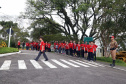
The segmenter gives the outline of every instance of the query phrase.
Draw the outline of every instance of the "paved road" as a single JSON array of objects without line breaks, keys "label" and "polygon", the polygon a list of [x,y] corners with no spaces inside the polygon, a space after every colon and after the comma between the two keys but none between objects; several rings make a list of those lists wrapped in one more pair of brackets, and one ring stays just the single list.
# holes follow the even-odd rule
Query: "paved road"
[{"label": "paved road", "polygon": [[36,62],[36,61],[33,60],[36,56],[38,52],[36,51],[22,51],[22,53],[9,56],[0,58],[0,84],[126,84],[126,72],[121,70],[119,70],[112,68],[104,66],[104,65],[92,62],[87,62],[89,61],[84,60],[74,57],[67,56],[65,55],[61,55],[53,53],[46,53],[49,58],[49,60],[48,62],[42,61],[44,60],[42,56],[41,56],[40,60]]}]

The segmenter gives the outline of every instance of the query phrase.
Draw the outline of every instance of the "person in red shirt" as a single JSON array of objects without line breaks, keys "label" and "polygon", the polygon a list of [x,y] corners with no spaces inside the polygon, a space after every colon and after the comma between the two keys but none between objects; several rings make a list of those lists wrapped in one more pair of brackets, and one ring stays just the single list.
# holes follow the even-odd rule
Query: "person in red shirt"
[{"label": "person in red shirt", "polygon": [[20,47],[20,41],[18,41],[18,51]]},{"label": "person in red shirt", "polygon": [[95,57],[94,61],[96,61],[96,48],[99,47],[95,44],[95,40],[93,43],[94,47],[94,57]]},{"label": "person in red shirt", "polygon": [[94,52],[94,48],[93,41],[91,41],[89,46],[88,46],[89,58],[88,60],[90,61],[90,60],[94,61],[94,54],[93,56]]},{"label": "person in red shirt", "polygon": [[84,44],[85,46],[84,42],[84,40],[81,45],[81,55],[83,59],[84,57]]},{"label": "person in red shirt", "polygon": [[51,44],[52,43],[48,42],[48,52],[51,52]]},{"label": "person in red shirt", "polygon": [[35,51],[36,47],[36,42],[34,40],[33,44],[33,48]]},{"label": "person in red shirt", "polygon": [[30,45],[28,41],[26,44],[26,50],[29,50],[29,47]]},{"label": "person in red shirt", "polygon": [[56,40],[54,43],[54,50],[56,53]]},{"label": "person in red shirt", "polygon": [[84,47],[84,55],[87,59],[88,53],[87,55],[88,52],[88,48],[87,50],[88,45],[87,42],[85,42]]},{"label": "person in red shirt", "polygon": [[40,46],[40,52],[39,52],[37,57],[35,59],[37,62],[40,57],[42,53],[45,59],[45,61],[48,61],[48,58],[46,54],[45,53],[45,44],[43,40],[43,37],[40,37],[39,40],[41,41]]},{"label": "person in red shirt", "polygon": [[31,42],[30,45],[31,46],[31,50],[33,50],[33,42]]},{"label": "person in red shirt", "polygon": [[67,55],[68,55],[69,47],[69,43],[67,41],[65,46],[66,54]]},{"label": "person in red shirt", "polygon": [[45,53],[48,49],[48,42],[46,42],[45,45]]},{"label": "person in red shirt", "polygon": [[59,53],[61,53],[61,42],[59,42],[58,49],[59,49]]},{"label": "person in red shirt", "polygon": [[62,54],[65,54],[65,43],[64,41],[61,45],[62,50]]},{"label": "person in red shirt", "polygon": [[40,43],[36,42],[36,52],[38,49],[38,44]]},{"label": "person in red shirt", "polygon": [[72,39],[69,44],[70,55],[73,56],[73,46]]},{"label": "person in red shirt", "polygon": [[55,49],[56,47],[55,52],[58,53],[58,50],[59,44],[57,40],[56,42]]},{"label": "person in red shirt", "polygon": [[75,41],[73,41],[73,56],[76,56],[76,47],[77,45]]},{"label": "person in red shirt", "polygon": [[81,45],[79,41],[76,47],[77,55],[79,58],[80,56]]}]

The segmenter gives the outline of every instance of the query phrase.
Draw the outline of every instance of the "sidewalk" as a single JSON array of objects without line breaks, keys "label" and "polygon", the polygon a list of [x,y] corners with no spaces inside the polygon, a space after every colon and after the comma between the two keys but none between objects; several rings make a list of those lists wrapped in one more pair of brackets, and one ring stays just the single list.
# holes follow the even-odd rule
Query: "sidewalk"
[{"label": "sidewalk", "polygon": [[15,54],[21,53],[21,51],[17,52],[9,53],[4,54],[0,54],[0,57],[9,56]]}]

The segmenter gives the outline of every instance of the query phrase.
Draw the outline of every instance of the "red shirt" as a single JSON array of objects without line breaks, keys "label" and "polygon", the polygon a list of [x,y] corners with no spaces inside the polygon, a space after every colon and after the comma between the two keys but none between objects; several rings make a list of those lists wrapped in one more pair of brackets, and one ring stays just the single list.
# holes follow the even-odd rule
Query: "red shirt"
[{"label": "red shirt", "polygon": [[56,41],[54,44],[54,49],[56,49]]},{"label": "red shirt", "polygon": [[30,44],[28,43],[26,43],[26,46],[30,46]]},{"label": "red shirt", "polygon": [[81,47],[80,43],[79,45],[78,43],[76,49],[78,51],[80,51]]},{"label": "red shirt", "polygon": [[85,51],[87,51],[88,47],[88,45],[84,44]]},{"label": "red shirt", "polygon": [[61,43],[62,48],[65,48],[65,43]]},{"label": "red shirt", "polygon": [[20,45],[20,41],[18,41],[18,45]]},{"label": "red shirt", "polygon": [[73,50],[73,43],[69,43],[69,48],[72,48]]},{"label": "red shirt", "polygon": [[81,44],[81,49],[84,50],[85,44]]},{"label": "red shirt", "polygon": [[65,46],[65,49],[69,49],[69,45],[67,43]]},{"label": "red shirt", "polygon": [[51,44],[48,44],[48,48],[52,47],[51,46]]},{"label": "red shirt", "polygon": [[59,43],[58,48],[61,47],[61,43]]},{"label": "red shirt", "polygon": [[45,44],[43,40],[40,44],[40,50],[42,50],[42,46],[43,46],[43,50],[45,50]]},{"label": "red shirt", "polygon": [[38,46],[38,44],[40,43],[36,42],[36,46]]},{"label": "red shirt", "polygon": [[33,46],[33,43],[31,41],[30,45]]},{"label": "red shirt", "polygon": [[88,48],[88,52],[93,52],[94,50],[94,45],[89,45]]},{"label": "red shirt", "polygon": [[77,45],[76,43],[73,43],[73,49],[76,49]]},{"label": "red shirt", "polygon": [[33,42],[33,46],[36,47],[36,42]]},{"label": "red shirt", "polygon": [[94,51],[96,51],[96,48],[99,46],[95,45],[94,45]]}]

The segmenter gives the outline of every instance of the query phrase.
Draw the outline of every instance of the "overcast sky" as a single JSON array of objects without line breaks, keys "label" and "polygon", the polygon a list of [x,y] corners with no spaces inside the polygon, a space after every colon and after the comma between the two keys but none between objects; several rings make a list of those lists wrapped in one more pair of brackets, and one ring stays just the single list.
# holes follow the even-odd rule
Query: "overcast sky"
[{"label": "overcast sky", "polygon": [[2,8],[0,10],[0,15],[4,15],[3,14],[5,15],[16,16],[20,15],[20,12],[24,12],[26,6],[25,2],[26,4],[26,0],[0,0],[0,5]]}]

